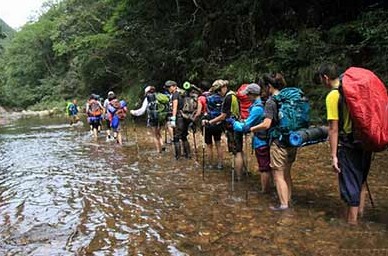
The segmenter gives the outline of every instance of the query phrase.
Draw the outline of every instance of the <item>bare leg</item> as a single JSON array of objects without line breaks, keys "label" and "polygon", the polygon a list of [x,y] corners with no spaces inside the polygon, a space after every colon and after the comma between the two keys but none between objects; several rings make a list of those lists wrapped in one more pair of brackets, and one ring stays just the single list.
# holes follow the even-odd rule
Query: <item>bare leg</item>
[{"label": "bare leg", "polygon": [[221,141],[216,141],[215,143],[217,152],[218,164],[222,165],[223,167],[224,161],[224,152],[222,147],[221,146]]},{"label": "bare leg", "polygon": [[284,175],[284,171],[282,170],[273,170],[273,174],[274,180],[276,186],[277,192],[280,202],[281,207],[288,207],[288,197],[289,199],[288,192],[288,186],[285,180]]},{"label": "bare leg", "polygon": [[261,184],[261,191],[264,193],[269,193],[270,191],[270,180],[271,174],[268,170],[268,172],[260,172]]},{"label": "bare leg", "polygon": [[162,144],[161,140],[162,140],[160,132],[160,128],[156,127],[152,127],[154,138],[154,142],[156,149],[156,150],[159,154],[161,152]]},{"label": "bare leg", "polygon": [[359,207],[349,207],[348,211],[347,220],[348,224],[355,225],[357,225],[357,219]]},{"label": "bare leg", "polygon": [[213,151],[213,145],[211,144],[206,144],[207,148],[208,156],[208,163],[213,164],[213,160],[214,156]]},{"label": "bare leg", "polygon": [[236,171],[237,179],[241,179],[242,172],[244,164],[243,157],[243,156],[242,152],[237,152],[235,156],[235,167]]},{"label": "bare leg", "polygon": [[367,190],[365,182],[362,186],[361,192],[360,195],[360,204],[358,208],[358,213],[360,217],[362,217],[364,213],[366,198]]},{"label": "bare leg", "polygon": [[291,171],[292,164],[288,164],[285,169],[284,172],[284,177],[286,184],[287,182],[288,194],[288,201],[291,201],[292,187]]}]

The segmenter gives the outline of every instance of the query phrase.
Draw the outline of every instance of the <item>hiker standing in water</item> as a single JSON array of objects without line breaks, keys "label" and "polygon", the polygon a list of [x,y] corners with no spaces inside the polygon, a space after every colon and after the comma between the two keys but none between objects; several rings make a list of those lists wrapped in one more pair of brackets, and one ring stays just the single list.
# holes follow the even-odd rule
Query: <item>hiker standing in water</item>
[{"label": "hiker standing in water", "polygon": [[99,130],[100,131],[103,108],[100,102],[99,103],[99,99],[98,95],[92,94],[89,98],[89,99],[86,105],[86,112],[88,116],[88,122],[90,126],[91,132],[91,133],[96,140],[97,138]]},{"label": "hiker standing in water", "polygon": [[107,141],[111,140],[112,139],[111,132],[111,125],[110,127],[111,119],[110,114],[108,111],[108,106],[109,102],[115,98],[115,94],[113,91],[109,91],[107,97],[107,99],[105,99],[103,104],[104,112],[104,121],[106,125],[106,129]]},{"label": "hiker standing in water", "polygon": [[339,186],[341,197],[348,206],[345,213],[347,222],[354,225],[357,224],[358,215],[362,215],[364,210],[366,193],[366,182],[371,164],[371,152],[362,149],[357,143],[353,136],[352,123],[347,105],[345,104],[339,104],[341,96],[339,90],[341,82],[339,76],[338,69],[336,65],[332,63],[325,63],[320,66],[317,73],[322,84],[331,90],[326,97],[327,118],[329,125],[329,142],[331,151],[332,165],[334,172],[338,174]]},{"label": "hiker standing in water", "polygon": [[67,113],[69,117],[71,126],[79,121],[78,112],[78,108],[77,101],[75,98],[72,103],[68,103],[67,108],[66,106]]},{"label": "hiker standing in water", "polygon": [[165,81],[165,86],[169,91],[171,95],[170,102],[171,111],[171,115],[169,124],[174,130],[173,135],[174,133],[173,139],[175,151],[175,159],[178,160],[181,154],[181,146],[180,141],[182,141],[183,148],[186,159],[191,158],[190,150],[190,146],[188,140],[187,140],[189,124],[190,124],[191,120],[187,119],[182,116],[182,111],[184,103],[176,82],[171,80]]},{"label": "hiker standing in water", "polygon": [[234,155],[234,164],[236,172],[236,180],[239,181],[241,180],[243,168],[243,133],[233,131],[233,127],[224,121],[228,118],[232,118],[239,119],[240,115],[240,110],[238,100],[235,93],[228,88],[230,82],[226,80],[217,80],[214,81],[210,90],[213,93],[218,93],[223,99],[221,110],[221,114],[216,117],[209,120],[202,120],[202,125],[215,125],[223,123],[225,127],[228,144],[228,151]]},{"label": "hiker standing in water", "polygon": [[[246,120],[242,121],[237,121],[232,118],[227,119],[227,122],[230,122],[233,127],[233,130],[245,133],[250,132],[250,128],[256,125],[261,123],[264,119],[264,106],[260,97],[261,93],[261,89],[259,85],[255,83],[251,83],[241,92],[243,95],[247,95],[249,99],[252,103],[248,110],[249,114]],[[254,133],[252,141],[252,145],[255,150],[255,153],[259,167],[259,170],[261,178],[261,188],[263,193],[269,193],[270,185],[270,156],[269,147],[267,139],[267,131],[264,130],[259,132]]]},{"label": "hiker standing in water", "polygon": [[[270,145],[270,165],[280,204],[280,206],[270,207],[271,210],[278,211],[288,210],[291,198],[292,190],[291,167],[296,158],[297,149],[289,146],[278,138],[274,138]],[[249,129],[252,132],[266,131],[277,126],[279,119],[278,115],[279,111],[278,106],[272,96],[279,94],[281,89],[286,86],[286,82],[283,76],[279,73],[269,74],[264,75],[263,79],[270,96],[266,102],[265,107],[265,117],[262,123]]]},{"label": "hiker standing in water", "polygon": [[[156,150],[159,154],[165,151],[165,147],[163,143],[163,139],[161,133],[161,128],[166,122],[166,118],[168,109],[166,104],[165,109],[166,110],[158,109],[162,107],[158,102],[158,97],[165,97],[167,104],[169,99],[167,95],[156,93],[156,90],[154,86],[147,86],[144,90],[145,96],[142,105],[139,109],[134,110],[130,110],[131,115],[136,116],[140,116],[147,112],[147,124],[152,130],[154,143],[155,143]],[[160,116],[165,113],[164,117]]]}]

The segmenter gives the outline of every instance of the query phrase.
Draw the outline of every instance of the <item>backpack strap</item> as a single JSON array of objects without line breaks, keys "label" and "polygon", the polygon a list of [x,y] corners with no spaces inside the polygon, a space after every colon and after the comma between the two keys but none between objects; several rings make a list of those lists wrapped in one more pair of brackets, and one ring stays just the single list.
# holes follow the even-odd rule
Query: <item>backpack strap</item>
[{"label": "backpack strap", "polygon": [[338,90],[339,94],[338,109],[338,113],[339,117],[338,118],[339,132],[338,136],[340,137],[343,142],[353,144],[354,142],[354,127],[352,123],[352,132],[347,134],[345,131],[344,124],[345,124],[344,117],[344,109],[346,105],[343,89],[342,81],[343,73],[340,77],[340,85],[338,88],[334,88],[331,90]]}]

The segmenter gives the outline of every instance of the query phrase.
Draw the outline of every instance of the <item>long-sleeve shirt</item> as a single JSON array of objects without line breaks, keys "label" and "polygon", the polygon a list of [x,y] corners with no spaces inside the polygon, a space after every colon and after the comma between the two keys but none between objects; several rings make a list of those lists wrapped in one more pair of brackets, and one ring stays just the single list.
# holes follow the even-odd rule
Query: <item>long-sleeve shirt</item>
[{"label": "long-sleeve shirt", "polygon": [[139,109],[133,110],[132,109],[131,114],[135,116],[139,116],[143,115],[146,111],[147,110],[148,102],[147,97],[145,97],[143,101],[142,105]]},{"label": "long-sleeve shirt", "polygon": [[[254,126],[261,123],[264,119],[264,108],[261,99],[256,99],[250,107],[249,110],[249,115],[247,119],[243,122],[237,121],[234,122],[233,126],[233,130],[238,132],[242,132],[245,131]],[[253,140],[252,144],[255,149],[260,147],[265,146],[268,144],[266,140],[258,137],[259,136],[253,136]]]}]

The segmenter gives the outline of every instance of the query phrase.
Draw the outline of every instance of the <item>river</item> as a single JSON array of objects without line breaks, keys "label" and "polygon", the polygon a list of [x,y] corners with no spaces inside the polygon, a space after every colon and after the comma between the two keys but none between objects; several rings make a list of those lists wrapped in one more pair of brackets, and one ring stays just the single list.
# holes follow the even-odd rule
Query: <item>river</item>
[{"label": "river", "polygon": [[258,193],[259,183],[254,156],[249,154],[250,175],[241,182],[232,184],[230,172],[231,161],[229,156],[224,171],[205,170],[203,178],[201,161],[202,151],[200,135],[196,135],[198,162],[191,160],[174,160],[171,146],[161,155],[156,154],[149,134],[141,122],[135,124],[127,119],[123,132],[124,141],[122,146],[112,142],[106,142],[102,134],[96,142],[92,139],[86,125],[71,127],[60,117],[33,117],[10,121],[2,118],[0,132],[0,255],[223,255],[388,255],[388,152],[376,153],[370,175],[369,184],[375,207],[368,200],[365,214],[357,227],[348,226],[338,215],[342,206],[338,193],[335,174],[331,171],[328,144],[324,143],[300,149],[292,171],[294,184],[292,209],[282,213],[269,211],[269,206],[277,202],[274,190],[269,196]]}]

